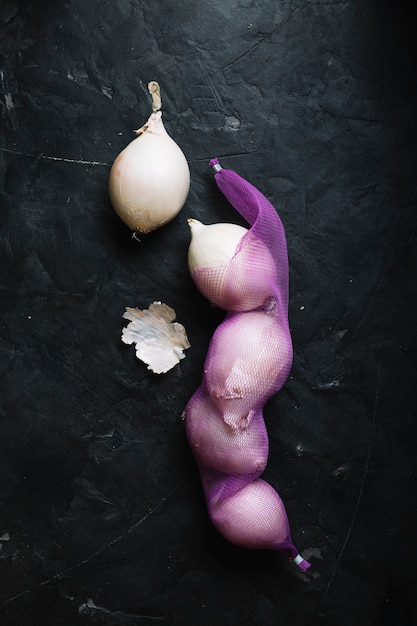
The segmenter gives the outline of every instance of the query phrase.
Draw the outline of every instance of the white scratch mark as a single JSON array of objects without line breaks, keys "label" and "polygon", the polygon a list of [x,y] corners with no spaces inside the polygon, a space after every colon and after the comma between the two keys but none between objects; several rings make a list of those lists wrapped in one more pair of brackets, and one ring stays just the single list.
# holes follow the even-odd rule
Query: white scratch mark
[{"label": "white scratch mark", "polygon": [[164,504],[181,485],[181,480],[152,508],[122,534],[102,546],[82,560],[54,575],[38,584],[12,596],[1,602],[0,601],[0,606],[8,604],[48,585],[52,582],[66,576],[70,573],[89,563],[90,561],[118,543],[127,535],[135,531],[140,526]]},{"label": "white scratch mark", "polygon": [[8,112],[9,114],[14,108],[14,103],[13,98],[10,92],[6,94],[5,95],[5,105]]},{"label": "white scratch mark", "polygon": [[34,154],[7,148],[0,148],[1,151],[26,157],[48,160],[54,161],[71,163],[75,164],[90,165],[112,166],[112,163],[99,161],[92,161],[81,159],[72,159],[61,157],[52,156],[40,154]]},{"label": "white scratch mark", "polygon": [[107,616],[120,617],[120,618],[124,617],[138,619],[146,619],[160,621],[166,619],[166,616],[138,615],[134,614],[130,614],[120,611],[112,611],[103,606],[97,604],[89,597],[86,602],[81,604],[78,608],[78,613],[84,615],[91,616],[95,622],[96,620],[96,616],[103,614]]},{"label": "white scratch mark", "polygon": [[103,94],[104,95],[110,99],[112,99],[112,89],[109,87],[105,85],[102,85],[101,90]]},{"label": "white scratch mark", "polygon": [[267,41],[294,19],[307,9],[312,4],[316,1],[314,0],[309,0],[304,6],[296,8],[286,20],[279,24],[269,33],[263,37],[253,45],[231,61],[222,67],[211,74],[210,77],[216,74],[224,71],[230,67],[250,53],[255,51],[256,49]]}]

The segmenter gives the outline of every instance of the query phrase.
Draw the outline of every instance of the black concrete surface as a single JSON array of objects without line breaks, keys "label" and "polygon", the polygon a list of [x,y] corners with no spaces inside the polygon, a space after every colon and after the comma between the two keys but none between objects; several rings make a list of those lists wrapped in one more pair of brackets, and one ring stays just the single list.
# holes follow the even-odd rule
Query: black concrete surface
[{"label": "black concrete surface", "polygon": [[[416,531],[417,373],[416,346],[416,51],[412,3],[390,1],[204,0],[165,1],[2,0],[0,4],[0,507],[0,625],[5,626],[79,626],[90,625],[263,626],[410,626],[417,623]],[[265,416],[270,439],[270,458],[265,475],[285,500],[295,543],[313,565],[305,575],[280,555],[243,551],[219,538],[208,521],[197,472],[185,439],[181,411],[200,381],[208,342],[222,316],[197,292],[187,271],[188,216],[210,222],[241,220],[217,189],[207,162],[215,156],[259,188],[278,209],[287,232],[290,266],[290,321],[296,357],[287,385],[266,405]],[[174,221],[137,242],[111,208],[106,187],[111,163],[151,112],[146,85],[152,79],[161,83],[165,127],[181,146],[191,167],[191,189],[186,205]],[[173,306],[192,343],[185,359],[165,376],[152,375],[120,339],[125,306],[145,308],[156,299]]]}]

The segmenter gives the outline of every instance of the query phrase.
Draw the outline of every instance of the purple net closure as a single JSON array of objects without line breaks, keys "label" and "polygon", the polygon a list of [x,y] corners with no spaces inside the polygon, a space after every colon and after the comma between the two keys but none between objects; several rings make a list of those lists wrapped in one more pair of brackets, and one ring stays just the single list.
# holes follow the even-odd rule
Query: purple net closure
[{"label": "purple net closure", "polygon": [[210,518],[218,531],[232,543],[246,548],[284,551],[303,571],[311,565],[301,557],[292,542],[288,520],[284,505],[278,493],[260,477],[266,466],[268,455],[268,438],[263,417],[264,403],[282,387],[290,371],[293,353],[288,323],[288,257],[284,227],[274,207],[257,189],[233,171],[221,168],[216,158],[209,163],[215,170],[215,181],[232,206],[249,222],[250,228],[242,238],[232,259],[225,268],[197,268],[193,277],[198,287],[211,303],[226,310],[225,318],[213,335],[206,357],[202,382],[188,403],[185,412],[186,435],[198,465]]}]

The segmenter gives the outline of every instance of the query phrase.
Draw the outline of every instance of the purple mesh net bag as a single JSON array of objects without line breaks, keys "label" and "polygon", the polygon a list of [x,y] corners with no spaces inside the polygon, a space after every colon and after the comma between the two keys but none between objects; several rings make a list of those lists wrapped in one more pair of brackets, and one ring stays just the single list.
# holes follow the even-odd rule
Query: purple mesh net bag
[{"label": "purple mesh net bag", "polygon": [[305,572],[311,565],[300,556],[292,541],[285,507],[276,490],[261,478],[268,459],[268,438],[263,415],[264,403],[282,387],[290,371],[293,353],[288,321],[288,257],[284,227],[274,207],[259,191],[235,172],[221,168],[216,158],[209,163],[214,167],[217,185],[236,210],[246,219],[251,228],[243,236],[233,257],[227,265],[217,268],[199,268],[194,271],[193,278],[197,286],[213,305],[226,309],[226,317],[212,336],[205,362],[202,382],[189,401],[184,412],[186,435],[199,469],[210,519],[220,534],[231,542],[244,548],[281,550]]}]

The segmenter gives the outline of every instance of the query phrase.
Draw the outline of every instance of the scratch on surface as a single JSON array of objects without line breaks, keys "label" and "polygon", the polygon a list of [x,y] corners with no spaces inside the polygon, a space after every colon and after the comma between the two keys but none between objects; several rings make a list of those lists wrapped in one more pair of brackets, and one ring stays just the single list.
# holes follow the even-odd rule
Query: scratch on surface
[{"label": "scratch on surface", "polygon": [[353,341],[360,329],[363,323],[367,318],[369,312],[376,296],[382,283],[388,264],[392,255],[388,254],[384,266],[381,270],[379,278],[375,287],[372,292],[368,298],[366,307],[362,314],[360,319],[351,335],[351,340]]},{"label": "scratch on surface", "polygon": [[[224,154],[220,154],[216,155],[218,159],[229,158],[235,158],[250,155],[259,154],[259,151],[253,150],[255,151],[246,151],[235,153]],[[212,155],[210,156],[198,157],[187,160],[190,164],[199,162],[204,161],[208,163],[213,157]]]},{"label": "scratch on surface", "polygon": [[1,151],[20,156],[48,160],[77,164],[90,165],[97,166],[95,165],[106,166],[110,166],[113,164],[108,162],[96,161],[92,161],[80,159],[72,159],[60,157],[44,155],[42,154],[34,154],[7,148],[0,148]]},{"label": "scratch on surface", "polygon": [[118,536],[109,542],[101,546],[95,551],[83,559],[71,566],[52,576],[38,584],[24,590],[0,602],[0,606],[6,605],[31,593],[36,591],[61,578],[87,564],[92,560],[104,553],[104,552],[118,543],[127,535],[132,533],[159,509],[178,489],[182,481],[180,481],[153,507],[122,534]]},{"label": "scratch on surface", "polygon": [[353,528],[355,524],[359,508],[362,498],[366,481],[368,475],[375,434],[376,417],[380,384],[380,362],[378,362],[376,387],[374,401],[372,420],[372,427],[362,478],[358,494],[352,516],[346,535],[335,564],[323,596],[323,601],[325,601],[335,577],[338,568],[350,538]]},{"label": "scratch on surface", "polygon": [[210,75],[207,71],[203,64],[198,60],[198,63],[200,67],[202,72],[206,78],[210,89],[215,99],[220,110],[224,109],[224,104],[221,97],[218,92],[216,88],[214,83],[211,78],[212,74]]},{"label": "scratch on surface", "polygon": [[126,613],[118,610],[114,611],[110,610],[105,607],[100,605],[96,605],[94,601],[90,597],[86,602],[81,604],[78,608],[78,614],[84,615],[91,616],[95,622],[96,613],[99,617],[101,613],[107,616],[119,618],[145,619],[150,620],[161,621],[161,620],[165,621],[168,617],[164,615],[160,616],[145,615],[141,614],[142,615]]},{"label": "scratch on surface", "polygon": [[7,93],[6,95],[5,93],[5,105],[8,112],[9,113],[13,110],[14,106],[14,102],[11,93]]},{"label": "scratch on surface", "polygon": [[[109,168],[114,164],[107,162],[95,161],[91,161],[79,159],[73,159],[42,155],[43,154],[33,154],[7,148],[0,147],[0,151],[18,155],[26,157],[71,163],[75,164],[108,166]],[[246,152],[234,153],[218,155],[218,158],[234,158],[242,156],[257,154],[260,152],[258,151],[248,151]],[[214,157],[211,155],[207,157],[198,157],[186,160],[190,164],[204,161],[209,161]]]},{"label": "scratch on surface", "polygon": [[236,63],[249,54],[254,51],[272,37],[283,28],[290,22],[297,17],[309,7],[315,0],[309,0],[303,7],[299,8],[297,7],[289,17],[285,20],[276,26],[272,31],[267,34],[246,50],[231,61],[211,74],[210,76],[213,76],[229,68]]},{"label": "scratch on surface", "polygon": [[307,190],[303,189],[302,194],[302,205],[301,210],[302,208],[301,225],[301,235],[305,234],[306,214],[306,191]]}]

